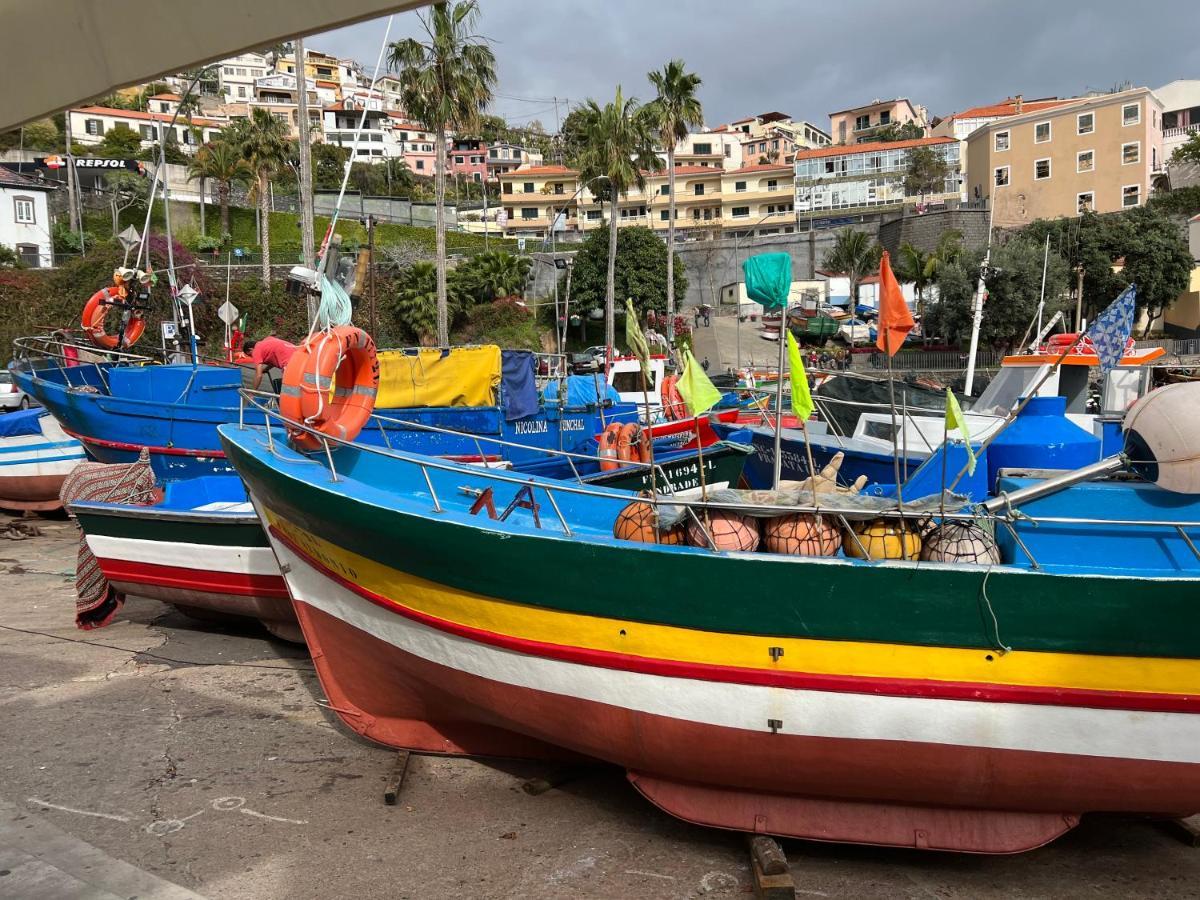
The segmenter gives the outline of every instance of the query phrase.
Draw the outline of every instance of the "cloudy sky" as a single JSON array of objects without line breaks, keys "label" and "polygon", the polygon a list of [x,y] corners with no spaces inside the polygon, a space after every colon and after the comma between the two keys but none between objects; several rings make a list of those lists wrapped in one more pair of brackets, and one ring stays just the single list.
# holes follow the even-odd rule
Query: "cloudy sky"
[{"label": "cloudy sky", "polygon": [[[1027,98],[1070,95],[1125,83],[1157,87],[1177,78],[1200,78],[1200,5],[1194,0],[1157,0],[1153,3],[1046,0],[907,0],[903,2],[772,0],[552,0],[481,0],[480,34],[491,40],[498,60],[499,82],[494,110],[518,125],[537,118],[550,130],[567,107],[589,97],[608,99],[619,82],[627,92],[646,100],[652,93],[644,75],[673,57],[681,57],[703,80],[700,94],[710,126],[764,111],[779,110],[828,128],[828,113],[878,98],[906,96],[938,116],[1021,92]],[[362,61],[370,71],[379,50],[387,20],[377,20],[310,38],[308,46]],[[392,39],[420,32],[414,12],[395,16]]]}]

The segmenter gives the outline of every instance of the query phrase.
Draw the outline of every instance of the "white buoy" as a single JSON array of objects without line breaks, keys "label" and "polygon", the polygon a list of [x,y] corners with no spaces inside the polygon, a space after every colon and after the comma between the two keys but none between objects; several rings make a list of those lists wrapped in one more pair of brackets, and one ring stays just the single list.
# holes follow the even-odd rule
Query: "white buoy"
[{"label": "white buoy", "polygon": [[1135,402],[1126,415],[1123,426],[1125,433],[1125,453],[1133,470],[1147,480],[1169,491],[1186,494],[1200,494],[1200,383],[1178,383],[1154,390]]}]

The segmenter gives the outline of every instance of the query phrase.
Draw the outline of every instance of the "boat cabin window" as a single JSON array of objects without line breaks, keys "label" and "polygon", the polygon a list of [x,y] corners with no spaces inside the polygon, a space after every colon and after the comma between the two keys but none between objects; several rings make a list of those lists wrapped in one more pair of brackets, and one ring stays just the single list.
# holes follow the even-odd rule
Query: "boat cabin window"
[{"label": "boat cabin window", "polygon": [[1149,390],[1151,369],[1140,367],[1117,367],[1110,371],[1104,383],[1102,397],[1101,414],[1107,416],[1122,416],[1133,402]]},{"label": "boat cabin window", "polygon": [[[636,369],[632,371],[614,372],[611,377],[611,385],[620,394],[640,393],[643,389],[641,370]],[[653,397],[657,392],[657,387],[653,382],[656,374],[652,368],[651,375],[651,381],[647,383],[646,388],[649,394]]]},{"label": "boat cabin window", "polygon": [[971,408],[971,412],[999,415],[1006,415],[1039,379],[1046,367],[1034,365],[1032,366],[1020,366],[1002,367]]},{"label": "boat cabin window", "polygon": [[884,440],[891,442],[894,439],[895,431],[890,421],[872,421],[868,420],[862,430],[862,435],[868,437]]}]

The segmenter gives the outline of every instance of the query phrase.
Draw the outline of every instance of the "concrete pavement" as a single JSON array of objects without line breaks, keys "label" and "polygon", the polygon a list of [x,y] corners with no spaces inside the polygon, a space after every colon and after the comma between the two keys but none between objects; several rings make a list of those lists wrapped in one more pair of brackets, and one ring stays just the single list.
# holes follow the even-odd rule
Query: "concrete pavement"
[{"label": "concrete pavement", "polygon": [[[522,783],[549,770],[544,765],[414,756],[397,806],[384,806],[381,795],[394,754],[344,733],[328,710],[304,650],[274,641],[256,627],[230,628],[198,623],[151,601],[133,600],[109,628],[84,633],[72,626],[73,525],[50,520],[40,538],[0,543],[0,873],[0,897],[175,897],[175,885],[209,898],[522,898],[682,898],[746,896],[751,888],[741,836],[689,826],[664,815],[644,801],[615,769],[596,767],[538,797],[524,793]],[[847,898],[1194,897],[1200,874],[1200,852],[1178,842],[1157,825],[1133,818],[1089,817],[1079,829],[1044,849],[1014,858],[980,858],[798,842],[784,842],[801,896]],[[35,893],[39,877],[54,890]]]}]

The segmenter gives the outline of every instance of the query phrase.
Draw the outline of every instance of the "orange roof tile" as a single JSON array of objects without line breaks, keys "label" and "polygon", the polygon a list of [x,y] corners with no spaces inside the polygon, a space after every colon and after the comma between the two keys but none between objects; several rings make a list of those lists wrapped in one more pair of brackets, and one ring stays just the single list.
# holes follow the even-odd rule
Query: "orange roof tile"
[{"label": "orange roof tile", "polygon": [[[171,113],[151,113],[133,110],[118,109],[98,106],[87,106],[75,109],[71,111],[88,114],[103,115],[115,118],[123,118],[171,122],[173,117]],[[217,127],[223,127],[229,123],[225,121],[199,117],[192,117],[192,125],[203,125]],[[186,124],[186,119],[182,115],[175,120],[180,124]]]},{"label": "orange roof tile", "polygon": [[546,165],[542,166],[537,166],[521,167],[511,171],[502,174],[501,177],[512,176],[547,176],[558,175],[566,177],[576,177],[579,173],[575,170],[570,169],[565,166],[557,165]]},{"label": "orange roof tile", "polygon": [[943,144],[956,142],[956,138],[948,137],[927,137],[923,138],[892,142],[873,142],[849,145],[837,145],[809,150],[799,151],[794,155],[796,160],[848,155],[872,152],[882,149],[908,149],[917,147]]},{"label": "orange roof tile", "polygon": [[1015,98],[1008,98],[1000,103],[974,107],[948,116],[947,120],[970,118],[989,118],[1002,117],[1033,112],[1057,107],[1065,104],[1074,102],[1074,98],[1052,98],[1044,100],[1029,101],[1023,102],[1020,111],[1017,110]]},{"label": "orange roof tile", "polygon": [[[680,165],[675,167],[675,172],[677,176],[682,175],[719,175],[723,174],[723,168],[715,166],[694,166]],[[665,167],[663,170],[655,172],[647,172],[646,174],[666,176],[670,173]]]},{"label": "orange roof tile", "polygon": [[180,95],[170,92],[164,92],[152,96],[148,99],[157,100],[172,100],[177,101],[181,100]]},{"label": "orange roof tile", "polygon": [[742,167],[725,174],[736,174],[771,171],[785,171],[789,172],[793,171],[793,166],[786,164],[753,164],[753,165]]}]

